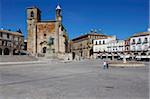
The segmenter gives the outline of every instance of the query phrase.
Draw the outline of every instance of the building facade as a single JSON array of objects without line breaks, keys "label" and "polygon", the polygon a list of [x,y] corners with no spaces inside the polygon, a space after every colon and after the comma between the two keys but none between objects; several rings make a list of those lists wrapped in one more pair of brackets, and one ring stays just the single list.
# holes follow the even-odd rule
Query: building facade
[{"label": "building facade", "polygon": [[31,53],[33,55],[41,56],[45,56],[52,55],[57,56],[65,54],[67,51],[68,37],[66,31],[66,30],[62,24],[62,14],[61,16],[62,11],[61,7],[58,5],[56,8],[56,20],[48,21],[50,20],[42,21],[41,18],[41,12],[37,7],[33,7],[27,8],[27,30],[28,34],[27,39],[27,51]]},{"label": "building facade", "polygon": [[130,53],[130,38],[129,38],[125,40],[125,51],[126,53]]},{"label": "building facade", "polygon": [[94,42],[93,51],[95,53],[103,52],[101,53],[109,51],[108,50],[107,46],[108,46],[109,43],[116,40],[116,36],[107,36],[106,38],[102,39],[98,39],[94,40],[93,44]]},{"label": "building facade", "polygon": [[107,38],[103,39],[94,40],[94,47],[93,45],[94,57],[97,58],[101,58],[101,59],[105,58],[109,59],[107,58],[112,59],[117,59],[123,56],[125,52],[125,41],[123,40],[118,40],[117,41],[116,36],[108,36]]},{"label": "building facade", "polygon": [[93,49],[95,59],[96,58],[100,58],[104,59],[102,58],[113,59],[121,59],[125,58],[131,60],[131,59],[136,60],[134,59],[139,60],[149,60],[150,58],[150,32],[148,31],[149,32],[145,32],[137,33],[125,40],[117,40],[117,39],[112,37],[108,37],[104,39],[100,39],[94,40],[94,44]]},{"label": "building facade", "polygon": [[73,59],[78,58],[83,58],[84,59],[89,58],[93,58],[93,43],[95,39],[102,38],[100,39],[104,38],[108,37],[107,36],[103,34],[101,34],[94,32],[91,31],[91,32],[84,35],[82,35],[78,37],[71,40],[71,44],[70,47],[71,45],[70,49],[72,50],[70,50],[73,56]]},{"label": "building facade", "polygon": [[24,42],[24,37],[21,32],[14,32],[6,30],[0,30],[0,55],[19,55],[22,50],[23,50]]},{"label": "building facade", "polygon": [[108,44],[107,48],[109,49],[106,51],[111,52],[125,52],[125,41],[123,40],[117,40],[113,41],[109,43]]},{"label": "building facade", "polygon": [[140,59],[150,59],[150,31],[146,32],[144,32],[138,33],[130,37],[130,50],[133,58]]}]

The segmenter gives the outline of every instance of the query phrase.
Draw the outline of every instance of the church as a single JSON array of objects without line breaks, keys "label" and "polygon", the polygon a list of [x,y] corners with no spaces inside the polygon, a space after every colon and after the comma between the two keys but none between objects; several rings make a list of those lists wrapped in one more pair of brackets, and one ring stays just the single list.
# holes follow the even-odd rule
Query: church
[{"label": "church", "polygon": [[53,56],[60,57],[60,55],[62,56],[66,53],[68,48],[67,49],[68,43],[68,36],[66,32],[66,30],[62,24],[62,10],[60,6],[61,5],[57,5],[56,7],[56,11],[55,20],[50,20],[42,21],[41,18],[41,12],[39,8],[35,7],[31,7],[27,8],[27,33],[28,31],[27,40],[27,51],[32,55],[40,57]]}]

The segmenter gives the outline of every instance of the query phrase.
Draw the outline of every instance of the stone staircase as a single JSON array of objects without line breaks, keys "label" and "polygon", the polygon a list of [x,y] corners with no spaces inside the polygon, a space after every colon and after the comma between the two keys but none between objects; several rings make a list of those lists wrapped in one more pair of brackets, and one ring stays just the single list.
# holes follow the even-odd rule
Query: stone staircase
[{"label": "stone staircase", "polygon": [[3,56],[0,56],[0,62],[19,62],[32,61],[37,61],[38,59],[33,56],[23,55],[15,55],[13,56],[7,55]]}]

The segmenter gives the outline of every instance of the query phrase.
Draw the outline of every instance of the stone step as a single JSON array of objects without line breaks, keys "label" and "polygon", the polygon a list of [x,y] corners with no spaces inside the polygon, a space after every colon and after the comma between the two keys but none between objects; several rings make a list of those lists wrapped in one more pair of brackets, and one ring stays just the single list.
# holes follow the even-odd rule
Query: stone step
[{"label": "stone step", "polygon": [[31,61],[37,61],[38,59],[32,56],[22,55],[15,55],[13,56],[7,55],[3,56],[0,56],[0,62],[18,62]]}]

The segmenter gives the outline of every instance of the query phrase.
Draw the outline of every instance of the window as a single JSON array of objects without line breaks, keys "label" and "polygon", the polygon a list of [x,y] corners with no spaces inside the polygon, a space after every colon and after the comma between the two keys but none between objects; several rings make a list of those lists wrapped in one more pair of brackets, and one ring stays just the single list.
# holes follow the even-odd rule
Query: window
[{"label": "window", "polygon": [[0,37],[3,37],[3,33],[1,31],[0,33]]},{"label": "window", "polygon": [[144,48],[144,50],[148,50],[148,45],[145,45]]},{"label": "window", "polygon": [[4,45],[4,41],[2,41],[2,47]]},{"label": "window", "polygon": [[133,39],[132,42],[132,44],[135,44],[135,39]]},{"label": "window", "polygon": [[32,10],[31,15],[31,17],[34,17],[34,12]]},{"label": "window", "polygon": [[103,41],[103,44],[105,44],[105,41]]},{"label": "window", "polygon": [[92,40],[92,45],[94,41],[95,40]]},{"label": "window", "polygon": [[101,44],[101,41],[99,41],[99,44]]},{"label": "window", "polygon": [[9,34],[7,34],[7,38],[9,38]]},{"label": "window", "polygon": [[140,51],[142,50],[142,46],[140,45],[139,44],[137,50]]},{"label": "window", "polygon": [[141,44],[141,38],[139,38],[137,44]]},{"label": "window", "polygon": [[135,51],[136,49],[136,47],[134,45],[132,50]]},{"label": "window", "polygon": [[129,50],[128,46],[126,49],[127,50]]},{"label": "window", "polygon": [[48,48],[44,47],[42,52],[45,53],[46,53],[46,49]]},{"label": "window", "polygon": [[47,36],[44,32],[44,39],[46,39],[46,35]]},{"label": "window", "polygon": [[143,43],[148,43],[148,40],[146,36]]},{"label": "window", "polygon": [[98,45],[98,42],[96,40],[96,45]]}]

